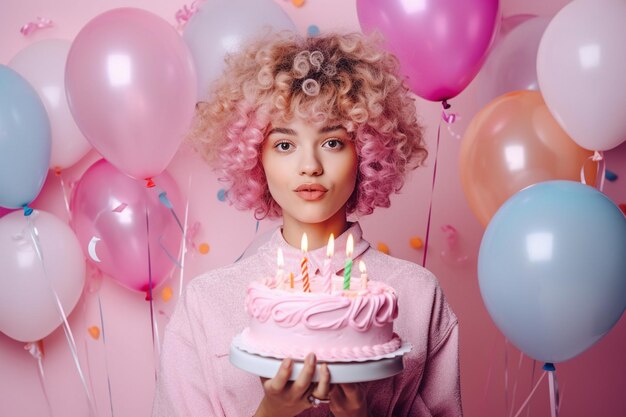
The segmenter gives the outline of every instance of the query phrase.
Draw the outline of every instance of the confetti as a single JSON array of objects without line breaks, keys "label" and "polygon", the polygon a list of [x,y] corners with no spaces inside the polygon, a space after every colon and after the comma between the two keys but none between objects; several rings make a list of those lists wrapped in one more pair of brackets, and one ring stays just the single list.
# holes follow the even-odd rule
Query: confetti
[{"label": "confetti", "polygon": [[613,182],[617,180],[618,179],[618,175],[615,173],[607,169],[605,172],[605,177],[607,181]]},{"label": "confetti", "polygon": [[306,0],[291,0],[292,4],[296,7],[302,7],[304,5],[305,1]]},{"label": "confetti", "polygon": [[161,292],[161,298],[164,300],[162,301],[168,302],[171,298],[173,295],[173,291],[171,287],[167,286],[163,288]]},{"label": "confetti", "polygon": [[389,254],[389,248],[385,243],[379,242],[377,246],[377,249],[381,252],[386,253],[384,254]]},{"label": "confetti", "polygon": [[309,25],[307,29],[307,35],[311,37],[319,35],[320,31],[319,27],[316,25]]},{"label": "confetti", "polygon": [[409,242],[411,247],[414,249],[421,249],[423,246],[423,242],[421,238],[417,237],[412,237]]},{"label": "confetti", "polygon": [[217,196],[218,200],[222,202],[226,200],[226,193],[224,189],[220,189],[217,194]]},{"label": "confetti", "polygon": [[201,243],[198,248],[199,253],[203,254],[204,255],[208,254],[208,253],[210,250],[210,246],[206,243]]},{"label": "confetti", "polygon": [[626,204],[622,203],[623,204],[619,204],[619,208],[621,209],[625,216],[626,214]]},{"label": "confetti", "polygon": [[88,331],[88,332],[94,340],[98,340],[100,335],[100,330],[98,326],[92,326],[87,329]]}]

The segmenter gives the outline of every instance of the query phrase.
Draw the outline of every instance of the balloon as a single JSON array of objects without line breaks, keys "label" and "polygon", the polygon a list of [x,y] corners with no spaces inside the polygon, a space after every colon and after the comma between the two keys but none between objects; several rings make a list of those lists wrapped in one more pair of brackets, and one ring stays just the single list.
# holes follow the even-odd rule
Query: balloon
[{"label": "balloon", "polygon": [[48,39],[31,44],[16,54],[8,65],[29,81],[39,95],[47,111],[51,126],[51,156],[49,165],[50,169],[66,169],[77,162],[92,148],[76,125],[69,109],[65,92],[65,64],[71,43],[65,40],[55,39]]},{"label": "balloon", "polygon": [[0,218],[5,216],[7,214],[13,211],[13,210],[2,207],[0,207]]},{"label": "balloon", "polygon": [[358,19],[364,32],[379,30],[385,36],[388,49],[398,57],[402,71],[408,78],[408,85],[416,94],[428,100],[439,101],[452,98],[464,90],[478,72],[485,58],[494,37],[500,17],[498,0],[428,0],[408,2],[404,0],[357,0]]},{"label": "balloon", "polygon": [[621,317],[626,305],[626,219],[618,207],[606,196],[592,187],[569,181],[550,181],[531,186],[517,193],[500,208],[485,231],[479,250],[478,275],[481,294],[490,315],[503,334],[523,352],[534,359],[552,363],[565,361],[585,351],[605,335]]},{"label": "balloon", "polygon": [[192,53],[198,75],[198,82],[197,97],[198,101],[206,100],[210,85],[215,80],[221,75],[224,68],[224,58],[227,53],[233,53],[238,51],[247,38],[258,35],[259,31],[265,28],[271,28],[276,31],[283,30],[295,31],[296,28],[286,13],[272,0],[231,0],[218,2],[206,2],[202,4],[197,12],[193,15],[184,29],[183,36]]},{"label": "balloon", "polygon": [[494,44],[497,43],[500,38],[508,35],[508,33],[526,21],[537,17],[537,15],[531,14],[518,14],[502,17],[497,35]]},{"label": "balloon", "polygon": [[47,175],[51,152],[50,123],[45,108],[36,92],[30,84],[15,71],[4,65],[0,65],[0,206],[8,208],[19,208],[31,202],[39,194]]},{"label": "balloon", "polygon": [[525,20],[496,42],[477,77],[477,81],[480,87],[477,91],[478,100],[481,108],[497,97],[508,92],[519,90],[538,90],[536,67],[537,50],[543,33],[549,22],[548,18],[536,17]]},{"label": "balloon", "polygon": [[557,179],[580,180],[581,167],[585,166],[585,180],[591,184],[595,184],[596,176],[596,165],[587,159],[594,153],[580,147],[569,138],[550,114],[539,92],[529,91],[518,91],[499,97],[476,114],[470,123],[463,137],[460,149],[460,178],[465,195],[471,209],[485,227],[497,209],[510,197],[518,191],[534,183]]},{"label": "balloon", "polygon": [[66,89],[71,111],[78,125],[89,141],[100,154],[124,173],[138,179],[148,179],[162,172],[170,162],[191,124],[195,103],[196,80],[192,57],[182,39],[171,25],[161,18],[145,10],[121,7],[99,15],[86,24],[76,37],[69,52],[65,75]]},{"label": "balloon", "polygon": [[[75,187],[70,202],[72,217],[71,224],[78,237],[82,249],[89,260],[103,272],[121,284],[133,290],[144,292],[149,292],[151,280],[153,288],[163,281],[174,266],[174,262],[178,257],[182,233],[172,213],[159,199],[160,190],[145,187],[141,182],[132,179],[122,173],[105,160],[99,160],[87,169]],[[164,173],[154,179],[156,185],[166,192],[169,200],[175,209],[181,207],[179,191],[175,182],[168,173]],[[148,256],[150,256],[151,278],[148,263]],[[149,242],[147,238],[148,230],[149,225]]]},{"label": "balloon", "polygon": [[554,16],[542,37],[537,56],[537,72],[539,85],[547,105],[555,118],[572,139],[584,148],[601,151],[612,149],[626,140],[626,119],[623,115],[623,110],[626,106],[626,49],[623,44],[626,39],[626,3],[622,0],[576,0],[568,4]]},{"label": "balloon", "polygon": [[37,232],[44,267],[43,268],[31,236],[31,230],[26,217],[19,211],[8,214],[0,219],[0,314],[0,331],[13,339],[24,342],[31,342],[39,340],[47,336],[63,322],[52,288],[58,296],[65,315],[69,315],[81,296],[85,278],[85,262],[76,237],[68,225],[53,215],[44,211],[36,210],[29,216]]}]

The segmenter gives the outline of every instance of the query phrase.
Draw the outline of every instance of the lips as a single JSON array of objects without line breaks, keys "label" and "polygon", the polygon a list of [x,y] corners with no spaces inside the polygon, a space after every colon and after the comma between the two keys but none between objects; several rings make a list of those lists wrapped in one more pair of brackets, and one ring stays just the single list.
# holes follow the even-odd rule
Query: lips
[{"label": "lips", "polygon": [[303,184],[299,186],[294,190],[298,195],[301,198],[307,201],[315,201],[321,199],[325,194],[328,190],[327,188],[319,184],[313,183]]}]

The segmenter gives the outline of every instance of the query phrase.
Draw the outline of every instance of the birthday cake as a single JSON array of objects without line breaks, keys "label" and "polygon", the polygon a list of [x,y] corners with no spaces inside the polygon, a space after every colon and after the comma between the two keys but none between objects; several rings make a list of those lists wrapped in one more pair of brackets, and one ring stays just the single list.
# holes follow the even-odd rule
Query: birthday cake
[{"label": "birthday cake", "polygon": [[250,353],[277,358],[303,359],[309,352],[314,352],[319,360],[331,362],[336,361],[365,360],[394,352],[400,348],[401,340],[393,330],[393,323],[398,314],[397,296],[393,288],[381,282],[359,279],[348,282],[342,277],[314,275],[310,279],[294,278],[278,279],[274,277],[255,280],[248,286],[245,307],[251,322],[237,338],[237,348]]}]

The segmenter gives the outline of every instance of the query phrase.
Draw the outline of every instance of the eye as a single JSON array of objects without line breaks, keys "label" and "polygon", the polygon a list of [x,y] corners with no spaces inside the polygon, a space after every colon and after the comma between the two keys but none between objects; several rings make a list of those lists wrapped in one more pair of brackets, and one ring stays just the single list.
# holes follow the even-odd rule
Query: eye
[{"label": "eye", "polygon": [[287,152],[291,150],[293,146],[291,143],[284,141],[283,141],[276,143],[274,146],[274,148],[281,152]]},{"label": "eye", "polygon": [[343,141],[339,140],[340,139],[332,138],[334,139],[330,139],[325,142],[324,141],[323,147],[325,147],[331,149],[341,149],[344,145]]}]

